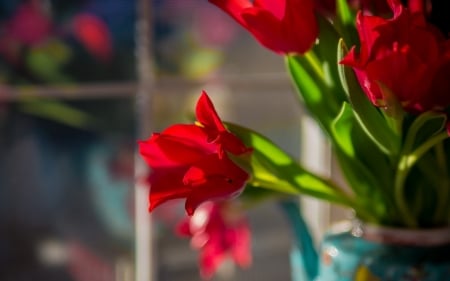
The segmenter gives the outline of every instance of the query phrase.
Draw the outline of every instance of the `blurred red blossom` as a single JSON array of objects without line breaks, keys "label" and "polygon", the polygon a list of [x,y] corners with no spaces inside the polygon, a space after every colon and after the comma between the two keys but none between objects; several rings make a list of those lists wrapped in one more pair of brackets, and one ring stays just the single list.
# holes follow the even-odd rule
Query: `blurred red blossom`
[{"label": "blurred red blossom", "polygon": [[2,32],[2,36],[0,36],[0,54],[4,56],[11,63],[16,64],[20,60],[21,52],[21,48],[24,46],[35,46],[42,43],[49,38],[53,30],[53,24],[51,19],[44,9],[39,1],[32,0],[19,5],[13,14],[4,24]]},{"label": "blurred red blossom", "polygon": [[186,218],[179,223],[177,227],[177,234],[184,236],[191,237],[191,246],[200,251],[199,261],[200,265],[201,276],[206,279],[211,278],[221,264],[226,258],[231,257],[236,264],[242,267],[248,267],[251,263],[252,259],[251,254],[251,234],[248,222],[240,209],[234,202],[228,201],[214,203],[210,202],[205,203],[198,207],[193,216]]},{"label": "blurred red blossom", "polygon": [[76,37],[83,45],[90,54],[101,61],[106,62],[110,60],[112,56],[113,52],[111,35],[108,27],[104,21],[96,15],[88,13],[81,13],[76,15],[73,19],[73,32]]}]

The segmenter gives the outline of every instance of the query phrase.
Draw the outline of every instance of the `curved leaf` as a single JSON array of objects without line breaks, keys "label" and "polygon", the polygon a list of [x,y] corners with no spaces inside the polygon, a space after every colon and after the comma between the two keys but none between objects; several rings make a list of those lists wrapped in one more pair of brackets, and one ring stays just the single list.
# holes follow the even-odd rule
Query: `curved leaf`
[{"label": "curved leaf", "polygon": [[322,67],[313,53],[312,53],[307,56],[290,56],[286,57],[287,67],[296,88],[296,92],[311,115],[327,133],[330,133],[330,126],[332,121],[339,112],[340,106],[342,102],[337,100],[328,86],[326,80]]},{"label": "curved leaf", "polygon": [[443,130],[447,121],[447,117],[445,113],[429,111],[423,113],[416,118],[409,128],[406,134],[403,153],[407,153],[409,152],[429,138]]},{"label": "curved leaf", "polygon": [[[380,204],[373,199],[374,193],[379,193],[384,194],[384,176],[389,176],[389,172],[386,175],[380,176],[368,167],[382,167],[377,170],[385,170],[384,163],[377,154],[378,152],[369,146],[370,151],[367,151],[360,147],[360,142],[355,141],[355,138],[362,138],[356,132],[358,124],[353,111],[348,103],[343,103],[341,111],[332,124],[332,133],[334,148],[340,167],[348,182],[360,202],[371,206],[375,212],[384,212],[384,206],[377,206]],[[365,163],[358,157],[370,155],[368,157],[364,157]]]},{"label": "curved leaf", "polygon": [[[227,128],[241,139],[248,146],[252,147],[253,149],[250,159],[232,159],[247,168],[250,168],[252,174],[251,185],[270,189],[281,192],[296,194],[303,194],[311,196],[350,207],[354,207],[352,201],[336,184],[329,180],[306,170],[292,158],[267,138],[249,129],[234,124],[226,123]],[[246,160],[246,164],[241,162]]]}]

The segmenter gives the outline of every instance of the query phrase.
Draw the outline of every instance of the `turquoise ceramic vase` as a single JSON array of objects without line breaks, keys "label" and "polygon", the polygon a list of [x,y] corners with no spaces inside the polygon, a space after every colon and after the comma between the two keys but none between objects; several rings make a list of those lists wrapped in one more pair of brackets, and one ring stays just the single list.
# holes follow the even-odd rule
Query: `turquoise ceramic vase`
[{"label": "turquoise ceramic vase", "polygon": [[[346,222],[335,225],[321,240],[319,249],[316,255],[308,243],[312,241],[303,218],[299,222],[294,220],[294,214],[288,213],[296,211],[291,202],[282,204],[292,226],[296,243],[291,255],[292,281],[450,281],[450,227],[435,229],[399,229]],[[310,260],[316,258],[316,261]]]},{"label": "turquoise ceramic vase", "polygon": [[331,281],[387,281],[391,280],[406,281],[450,281],[450,228],[434,229],[422,229],[416,230],[388,228],[375,226],[360,225],[326,234],[321,244],[320,253],[319,272],[316,280]]}]

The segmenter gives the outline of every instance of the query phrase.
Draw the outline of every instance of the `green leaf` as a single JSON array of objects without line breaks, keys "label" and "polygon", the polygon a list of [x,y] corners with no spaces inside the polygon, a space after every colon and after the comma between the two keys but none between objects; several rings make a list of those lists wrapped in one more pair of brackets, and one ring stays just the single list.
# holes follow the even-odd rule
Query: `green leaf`
[{"label": "green leaf", "polygon": [[[398,152],[400,144],[400,135],[392,130],[392,128],[384,116],[369,100],[362,90],[360,85],[356,78],[352,69],[341,64],[339,65],[342,84],[348,96],[355,113],[355,115],[361,126],[373,142],[385,153],[389,155],[396,155]],[[338,56],[341,60],[346,52],[346,47],[341,39],[338,50]]]},{"label": "green leaf", "polygon": [[344,39],[347,44],[351,46],[357,45],[358,41],[358,36],[355,23],[356,19],[356,15],[354,11],[350,7],[347,0],[336,0],[336,11],[337,16],[334,24]]},{"label": "green leaf", "polygon": [[58,101],[53,100],[33,99],[29,99],[25,101],[21,101],[19,106],[22,111],[29,114],[71,127],[83,129],[91,129],[97,124],[95,119],[90,115],[82,111]]},{"label": "green leaf", "polygon": [[247,184],[243,192],[239,197],[239,200],[243,203],[245,208],[250,208],[255,205],[265,202],[269,201],[284,200],[288,198],[292,197],[292,195],[288,195],[285,193],[278,192],[273,190],[258,187],[251,184]]},{"label": "green leaf", "polygon": [[321,66],[323,71],[326,84],[330,90],[333,94],[333,96],[328,98],[335,99],[338,104],[341,104],[342,102],[347,100],[345,93],[341,87],[340,88],[338,69],[338,63],[336,53],[338,46],[339,41],[341,37],[331,22],[326,18],[320,15],[317,16],[319,25],[320,31],[318,38],[319,44],[314,45],[314,50],[321,62]]},{"label": "green leaf", "polygon": [[336,97],[327,85],[326,78],[319,60],[314,53],[309,53],[304,56],[287,56],[286,59],[287,67],[296,88],[299,99],[301,100],[311,115],[327,133],[330,133],[330,125],[335,116],[339,113],[341,102]]},{"label": "green leaf", "polygon": [[404,154],[408,153],[428,139],[443,130],[447,121],[447,117],[445,113],[431,111],[427,111],[418,116],[411,125],[407,131],[404,146],[403,152]]},{"label": "green leaf", "polygon": [[355,16],[352,12],[348,3],[346,0],[337,0],[336,2],[337,18],[339,21],[346,25],[349,25],[354,24]]},{"label": "green leaf", "polygon": [[351,107],[348,103],[343,103],[340,113],[332,123],[332,132],[333,138],[342,151],[347,155],[354,158],[355,153],[353,143],[351,136],[351,132],[353,128],[353,123],[354,118],[353,111]]},{"label": "green leaf", "polygon": [[[239,164],[251,169],[252,178],[248,184],[258,187],[270,189],[279,192],[283,192],[289,194],[305,194],[320,199],[350,207],[354,207],[352,200],[334,183],[328,179],[322,177],[306,170],[291,157],[267,138],[249,129],[234,124],[226,123],[227,128],[244,142],[248,146],[252,147],[253,149],[250,159],[235,157],[231,158]],[[238,161],[248,161],[246,164]]]},{"label": "green leaf", "polygon": [[[421,158],[432,148],[440,144],[445,140],[448,139],[448,134],[444,129],[447,119],[446,114],[429,111],[423,113],[416,118],[407,132],[400,160],[397,167],[394,190],[395,194],[395,200],[405,225],[412,227],[417,227],[418,225],[417,217],[414,217],[411,212],[411,207],[408,201],[407,194],[405,191],[405,183],[410,172]],[[416,141],[423,138],[423,142]]]},{"label": "green leaf", "polygon": [[[360,134],[356,134],[358,124],[351,106],[347,103],[343,103],[341,111],[332,124],[332,135],[334,148],[340,167],[346,178],[350,187],[354,192],[356,196],[368,206],[370,205],[375,206],[377,202],[372,202],[373,194],[378,193],[383,193],[384,189],[384,177],[389,175],[388,173],[375,177],[378,171],[385,169],[385,163],[379,156],[379,151],[369,146],[370,151],[366,151],[367,143],[362,149],[359,144],[362,142],[355,141],[355,138],[361,139]],[[376,170],[370,170],[367,166],[376,167],[381,167]],[[362,162],[359,157],[364,156],[365,162]],[[354,152],[358,148],[358,153]]]}]

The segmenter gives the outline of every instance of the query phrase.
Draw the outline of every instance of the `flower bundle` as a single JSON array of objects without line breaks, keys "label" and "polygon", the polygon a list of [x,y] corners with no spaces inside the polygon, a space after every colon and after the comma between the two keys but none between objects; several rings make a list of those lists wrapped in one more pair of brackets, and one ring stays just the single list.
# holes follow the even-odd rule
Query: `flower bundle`
[{"label": "flower bundle", "polygon": [[[450,43],[447,32],[433,17],[434,2],[431,8],[424,1],[374,0],[348,2],[344,0],[330,1],[296,0],[210,0],[250,32],[261,45],[283,56],[299,101],[320,126],[330,143],[347,185],[342,187],[330,179],[309,171],[267,138],[248,128],[224,122],[219,117],[206,93],[202,93],[196,108],[197,123],[186,125],[175,125],[139,144],[141,154],[153,171],[150,176],[150,210],[169,199],[186,198],[186,212],[192,216],[207,200],[229,212],[230,201],[244,202],[233,210],[240,213],[246,202],[298,195],[307,195],[353,209],[357,217],[364,222],[388,226],[415,228],[446,226],[450,221],[450,150],[448,116],[450,101]],[[237,253],[232,243],[239,243],[239,238],[214,253]],[[234,229],[236,220],[223,220],[222,228]],[[240,265],[248,265],[249,257],[233,255]],[[214,272],[217,262],[212,268],[206,268],[205,272]],[[222,235],[228,231],[219,231],[214,235]],[[250,239],[243,234],[247,244]]]}]

